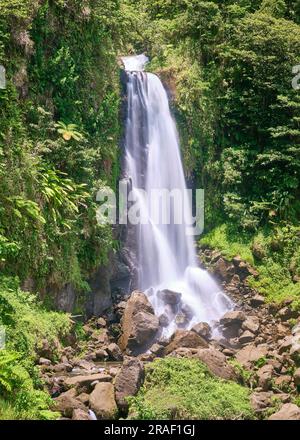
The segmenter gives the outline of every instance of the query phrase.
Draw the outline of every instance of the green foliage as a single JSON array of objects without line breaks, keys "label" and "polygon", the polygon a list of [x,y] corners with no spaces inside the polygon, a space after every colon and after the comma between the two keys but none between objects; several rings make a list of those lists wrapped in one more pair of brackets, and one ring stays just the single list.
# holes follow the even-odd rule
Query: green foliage
[{"label": "green foliage", "polygon": [[299,226],[293,226],[288,223],[283,223],[275,228],[266,228],[256,233],[247,233],[239,231],[231,225],[225,224],[217,227],[205,235],[200,241],[201,244],[213,248],[219,249],[226,258],[230,259],[237,255],[255,267],[260,275],[256,278],[252,277],[247,278],[248,284],[265,296],[268,301],[280,302],[288,298],[293,300],[293,307],[298,310],[300,306],[300,284],[299,280],[300,254],[300,243]]},{"label": "green foliage", "polygon": [[118,0],[103,2],[99,0],[86,4],[73,0],[66,3],[59,0],[42,2],[13,0],[0,0],[0,62],[5,65],[7,72],[7,88],[0,91],[0,269],[7,275],[17,275],[22,282],[30,280],[43,293],[50,288],[54,294],[69,283],[78,291],[78,308],[80,300],[88,290],[87,279],[97,266],[107,263],[108,255],[114,246],[111,228],[97,224],[95,194],[103,185],[115,188],[118,176],[119,100],[119,82],[116,49],[122,45],[120,25],[120,4]]},{"label": "green foliage", "polygon": [[250,419],[254,417],[249,401],[249,391],[236,383],[222,380],[213,376],[203,364],[197,360],[187,359],[166,358],[155,361],[146,367],[146,376],[144,385],[136,397],[130,399],[130,413],[132,418],[147,419],[176,419],[180,418],[189,419]]},{"label": "green foliage", "polygon": [[58,414],[51,411],[51,400],[47,392],[43,390],[42,384],[35,365],[42,342],[46,339],[52,349],[53,359],[57,358],[61,340],[70,332],[71,322],[68,315],[45,310],[38,301],[35,295],[19,290],[18,281],[10,278],[0,278],[0,325],[4,326],[6,335],[5,348],[0,350],[0,419],[46,419],[57,418]]}]

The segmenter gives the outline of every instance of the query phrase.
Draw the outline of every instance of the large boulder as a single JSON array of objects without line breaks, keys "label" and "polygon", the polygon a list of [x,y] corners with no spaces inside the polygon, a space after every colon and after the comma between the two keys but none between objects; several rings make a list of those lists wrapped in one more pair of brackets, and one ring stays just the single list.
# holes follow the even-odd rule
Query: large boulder
[{"label": "large boulder", "polygon": [[194,356],[195,357],[203,362],[213,374],[224,379],[229,380],[236,380],[237,378],[234,368],[230,365],[228,363],[225,355],[219,351],[211,347],[209,348],[200,348]]},{"label": "large boulder", "polygon": [[209,324],[205,322],[200,322],[193,326],[193,327],[191,330],[198,334],[198,335],[202,337],[206,340],[209,340],[211,337],[212,332],[211,328]]},{"label": "large boulder", "polygon": [[243,321],[247,320],[246,319],[246,316],[244,312],[235,310],[236,311],[230,311],[225,314],[220,320],[220,324],[224,326],[224,327],[228,327],[232,325],[233,324],[237,324],[242,325]]},{"label": "large boulder", "polygon": [[94,390],[91,394],[89,400],[90,407],[96,415],[98,419],[110,420],[115,418],[117,414],[117,406],[115,401],[114,392],[114,388],[112,384],[107,382],[103,382],[96,385]]},{"label": "large boulder", "polygon": [[71,418],[74,410],[79,409],[83,411],[86,411],[85,405],[80,401],[76,399],[76,395],[75,390],[70,390],[64,393],[63,393],[58,397],[54,399],[55,405],[55,410],[59,411],[64,417]]},{"label": "large boulder", "polygon": [[283,405],[279,411],[271,415],[268,420],[300,420],[300,409],[297,405],[290,403],[288,403]]},{"label": "large boulder", "polygon": [[164,350],[164,354],[167,355],[179,348],[183,347],[188,348],[197,348],[201,347],[204,348],[208,348],[208,344],[203,338],[193,331],[183,330],[175,330],[177,331],[173,334],[169,343]]},{"label": "large boulder", "polygon": [[128,409],[127,397],[136,395],[143,382],[144,378],[144,368],[142,362],[135,358],[130,358],[125,360],[120,371],[117,375],[115,381],[115,396],[117,404],[120,410],[125,411]]},{"label": "large boulder", "polygon": [[134,353],[142,349],[151,344],[159,328],[159,319],[155,316],[153,308],[145,294],[139,291],[134,291],[127,302],[122,321],[122,335],[119,340],[119,345],[122,350],[126,350],[130,353]]}]

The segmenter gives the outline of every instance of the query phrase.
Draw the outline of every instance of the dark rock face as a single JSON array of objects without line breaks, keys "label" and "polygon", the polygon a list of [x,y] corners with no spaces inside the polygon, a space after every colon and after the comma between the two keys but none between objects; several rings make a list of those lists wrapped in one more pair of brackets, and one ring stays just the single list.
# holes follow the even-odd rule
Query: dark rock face
[{"label": "dark rock face", "polygon": [[101,266],[91,278],[90,281],[91,293],[89,296],[86,306],[86,312],[88,317],[95,316],[99,316],[107,309],[112,306],[111,289],[110,284],[110,269],[107,267]]},{"label": "dark rock face", "polygon": [[56,306],[59,311],[67,312],[68,313],[72,313],[73,310],[75,305],[76,299],[76,293],[72,285],[71,284],[67,284],[61,291],[57,293],[56,298]]},{"label": "dark rock face", "polygon": [[135,353],[143,349],[145,350],[145,346],[150,346],[159,328],[159,319],[155,316],[153,308],[145,294],[138,291],[134,291],[131,296],[126,305],[122,319],[122,335],[119,340],[119,345],[122,350],[126,350],[130,353]]},{"label": "dark rock face", "polygon": [[115,396],[117,404],[120,410],[124,412],[128,410],[128,403],[126,399],[127,397],[136,395],[143,382],[144,378],[144,368],[142,363],[138,359],[132,358],[128,358],[130,359],[125,359],[120,372],[117,374],[115,382]]}]

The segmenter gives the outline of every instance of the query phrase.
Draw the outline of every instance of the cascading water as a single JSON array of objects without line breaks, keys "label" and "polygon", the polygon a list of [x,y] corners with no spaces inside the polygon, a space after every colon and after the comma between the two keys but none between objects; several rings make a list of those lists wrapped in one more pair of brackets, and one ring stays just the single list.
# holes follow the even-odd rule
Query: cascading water
[{"label": "cascading water", "polygon": [[[131,182],[133,196],[138,203],[141,223],[135,227],[135,249],[137,265],[137,286],[147,294],[158,316],[162,316],[164,325],[163,334],[169,335],[178,327],[191,328],[195,323],[203,321],[211,323],[219,318],[233,306],[208,273],[197,266],[195,248],[193,237],[187,233],[187,228],[191,223],[191,212],[189,204],[183,204],[184,215],[181,223],[174,220],[174,206],[170,208],[170,221],[168,225],[160,216],[159,205],[154,209],[149,194],[155,190],[171,191],[175,190],[184,195],[186,191],[186,184],[183,171],[176,128],[170,112],[167,95],[160,80],[156,75],[144,72],[143,69],[148,59],[143,55],[126,57],[122,59],[127,75],[127,89],[128,109],[126,127],[124,173]],[[181,300],[177,302],[175,294],[169,303],[162,294],[167,291],[181,293]]]}]

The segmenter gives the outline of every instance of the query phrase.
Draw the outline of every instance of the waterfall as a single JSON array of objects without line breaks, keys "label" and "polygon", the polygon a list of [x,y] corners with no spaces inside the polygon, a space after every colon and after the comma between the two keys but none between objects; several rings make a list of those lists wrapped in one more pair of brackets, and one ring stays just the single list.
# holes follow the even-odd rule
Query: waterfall
[{"label": "waterfall", "polygon": [[[182,164],[178,137],[176,127],[171,115],[167,94],[159,78],[155,75],[143,71],[147,58],[143,55],[125,57],[122,59],[127,75],[127,116],[125,138],[125,147],[124,174],[131,183],[132,193],[139,206],[139,214],[142,221],[134,227],[134,250],[137,267],[137,287],[147,294],[157,315],[162,317],[164,324],[164,335],[170,335],[177,327],[190,328],[196,323],[203,321],[210,323],[218,319],[232,307],[230,300],[220,289],[208,272],[198,267],[193,236],[186,232],[192,222],[190,205],[185,197],[187,190]],[[171,203],[168,212],[170,220],[169,225],[163,220],[159,203],[154,206],[148,194],[157,191],[176,191],[183,196],[183,221],[179,222],[174,218],[175,207]],[[163,294],[167,291],[171,295],[178,292],[169,303]]]}]

